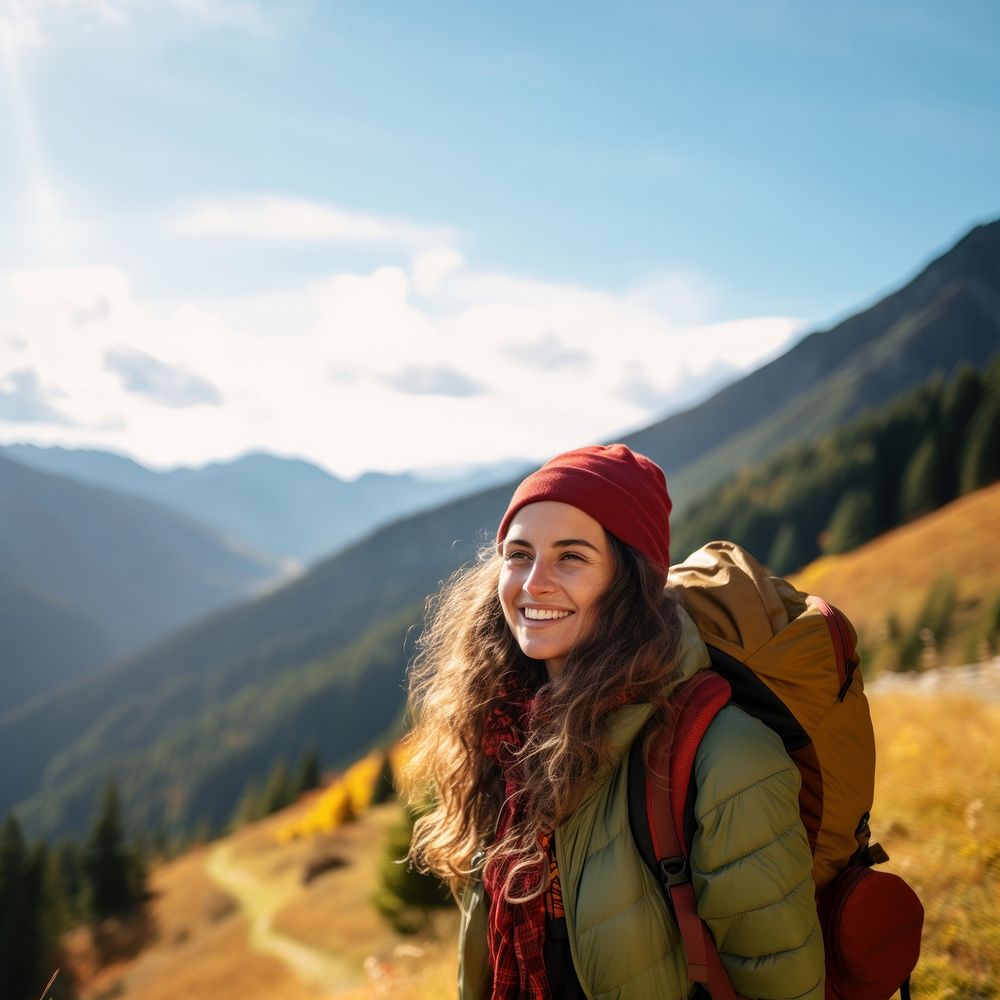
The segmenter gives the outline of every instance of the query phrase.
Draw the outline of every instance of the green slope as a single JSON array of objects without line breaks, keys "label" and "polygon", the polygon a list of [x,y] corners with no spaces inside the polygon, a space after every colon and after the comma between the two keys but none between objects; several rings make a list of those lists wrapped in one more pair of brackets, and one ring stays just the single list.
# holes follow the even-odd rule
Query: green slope
[{"label": "green slope", "polygon": [[0,638],[2,645],[3,704],[17,705],[64,682],[69,678],[96,668],[111,658],[115,650],[107,633],[81,612],[50,595],[20,584],[0,573]]},{"label": "green slope", "polygon": [[50,761],[42,789],[19,808],[19,816],[28,827],[56,833],[85,830],[108,775],[115,774],[131,823],[148,830],[188,832],[200,827],[219,832],[233,816],[244,787],[252,780],[259,784],[279,758],[292,764],[308,748],[316,748],[327,766],[344,765],[379,738],[398,734],[406,661],[412,650],[406,635],[421,615],[420,603],[379,622],[343,649],[298,665],[275,666],[275,675],[246,685],[228,699],[199,710],[193,705],[153,742],[117,741],[123,725],[138,731],[150,722],[149,702],[139,697],[122,702],[96,726]]},{"label": "green slope", "polygon": [[[85,810],[57,803],[64,794],[83,803],[109,774],[118,772],[156,745],[179,748],[169,753],[181,771],[196,771],[190,733],[200,727],[212,740],[220,719],[249,699],[280,728],[283,700],[278,690],[309,687],[311,671],[318,662],[351,663],[358,676],[368,670],[362,651],[384,641],[386,622],[398,621],[394,680],[390,684],[392,717],[397,717],[403,702],[403,631],[419,621],[423,599],[460,563],[472,558],[483,537],[479,526],[497,522],[510,491],[505,486],[395,524],[325,562],[289,586],[180,631],[141,654],[0,718],[0,753],[19,760],[19,767],[0,771],[0,811],[37,793],[37,801],[24,814],[54,822],[52,830],[73,829]],[[359,695],[367,680],[340,692],[346,717],[372,735],[385,724],[372,718],[371,703]],[[290,758],[320,737],[314,725],[297,730],[299,745],[289,750]],[[358,747],[345,736],[332,743],[328,750],[348,758]],[[153,786],[152,793],[166,799],[170,788]],[[248,766],[234,770],[232,780],[237,785]],[[149,805],[148,812],[154,816],[160,807]]]}]

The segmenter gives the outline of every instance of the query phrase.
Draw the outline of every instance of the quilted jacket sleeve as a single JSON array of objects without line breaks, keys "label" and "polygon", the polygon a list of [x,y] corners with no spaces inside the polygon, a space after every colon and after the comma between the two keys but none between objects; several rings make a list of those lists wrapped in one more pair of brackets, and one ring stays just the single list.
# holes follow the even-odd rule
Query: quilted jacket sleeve
[{"label": "quilted jacket sleeve", "polygon": [[824,992],[824,949],[818,921],[812,875],[812,857],[798,810],[799,774],[774,732],[732,705],[722,710],[706,732],[696,759],[697,794],[695,808],[698,827],[692,843],[691,866],[699,913],[709,926],[737,993],[762,1000],[822,1000]]}]

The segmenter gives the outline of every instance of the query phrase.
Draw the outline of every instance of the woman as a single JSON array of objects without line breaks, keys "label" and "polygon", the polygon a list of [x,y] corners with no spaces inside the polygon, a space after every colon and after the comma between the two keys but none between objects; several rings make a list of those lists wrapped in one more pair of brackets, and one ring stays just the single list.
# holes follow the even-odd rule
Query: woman
[{"label": "woman", "polygon": [[[556,457],[520,483],[500,524],[495,547],[453,577],[434,601],[411,677],[411,773],[430,783],[434,806],[416,824],[412,850],[414,863],[448,881],[462,900],[459,991],[462,998],[683,998],[689,995],[683,947],[661,887],[644,863],[630,832],[627,789],[629,747],[655,712],[657,725],[670,725],[670,691],[709,661],[694,625],[665,584],[669,560],[669,498],[663,473],[652,461],[620,444],[579,449]],[[696,756],[696,830],[690,862],[700,914],[709,925],[738,994],[760,998],[822,998],[823,954],[811,877],[812,859],[798,812],[799,775],[774,733],[731,705],[714,719]]]}]

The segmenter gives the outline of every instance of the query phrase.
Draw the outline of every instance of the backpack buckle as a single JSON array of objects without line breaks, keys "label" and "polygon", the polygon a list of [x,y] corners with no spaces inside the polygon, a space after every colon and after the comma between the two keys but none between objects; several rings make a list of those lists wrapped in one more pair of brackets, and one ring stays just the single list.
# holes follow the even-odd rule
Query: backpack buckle
[{"label": "backpack buckle", "polygon": [[669,888],[678,885],[682,885],[690,882],[690,870],[686,859],[682,856],[661,859],[657,862],[661,878],[665,886]]}]

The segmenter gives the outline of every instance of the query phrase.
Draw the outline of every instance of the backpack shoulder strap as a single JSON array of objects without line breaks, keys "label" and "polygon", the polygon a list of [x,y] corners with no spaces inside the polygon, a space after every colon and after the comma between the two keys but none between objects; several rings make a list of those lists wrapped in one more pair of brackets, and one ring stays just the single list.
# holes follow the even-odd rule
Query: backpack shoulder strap
[{"label": "backpack shoulder strap", "polygon": [[732,689],[727,681],[711,670],[703,670],[675,690],[672,699],[674,710],[672,725],[656,729],[648,739],[646,757],[646,813],[658,875],[672,904],[685,948],[689,982],[706,983],[713,1000],[735,1000],[736,996],[710,933],[698,915],[689,864],[690,845],[685,829],[685,812],[693,800],[692,781],[696,754],[708,726],[730,699]]}]

